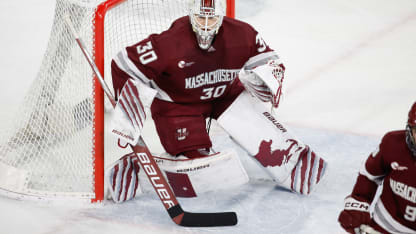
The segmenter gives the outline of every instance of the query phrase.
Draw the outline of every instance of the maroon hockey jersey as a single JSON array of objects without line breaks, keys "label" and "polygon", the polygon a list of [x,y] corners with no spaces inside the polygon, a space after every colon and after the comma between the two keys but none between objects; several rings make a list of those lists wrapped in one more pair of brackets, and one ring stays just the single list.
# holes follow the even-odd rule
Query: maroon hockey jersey
[{"label": "maroon hockey jersey", "polygon": [[379,199],[376,202],[374,209],[373,218],[376,223],[390,233],[416,233],[416,158],[412,156],[411,151],[409,150],[405,141],[405,131],[395,131],[387,133],[384,137],[378,149],[370,155],[366,161],[363,169],[361,170],[353,191],[352,196],[371,203],[375,196],[378,185],[382,181],[382,192]]},{"label": "maroon hockey jersey", "polygon": [[170,29],[159,34],[153,34],[144,40],[121,51],[112,61],[112,76],[114,89],[117,96],[127,79],[131,78],[140,80],[158,91],[156,98],[169,102],[182,103],[198,103],[210,101],[220,97],[227,92],[231,84],[237,76],[240,69],[245,66],[249,69],[265,63],[271,59],[278,59],[276,53],[266,45],[264,41],[250,25],[234,19],[224,17],[223,23],[210,48],[206,50],[200,49],[187,15],[178,19],[171,25]]}]

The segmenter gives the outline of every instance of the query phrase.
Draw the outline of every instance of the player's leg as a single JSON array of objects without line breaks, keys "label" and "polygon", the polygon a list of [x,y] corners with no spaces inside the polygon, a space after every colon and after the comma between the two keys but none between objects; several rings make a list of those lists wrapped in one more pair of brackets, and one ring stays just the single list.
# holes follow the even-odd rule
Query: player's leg
[{"label": "player's leg", "polygon": [[211,104],[185,105],[156,100],[152,106],[152,115],[160,141],[167,154],[160,155],[155,158],[159,166],[165,173],[172,188],[177,196],[182,197],[192,197],[207,191],[211,191],[221,189],[232,188],[248,182],[248,177],[236,153],[232,150],[225,150],[221,152],[213,152],[211,149],[212,144],[206,128],[206,117],[210,115],[211,111]]},{"label": "player's leg", "polygon": [[204,156],[204,149],[211,149],[212,144],[206,129],[205,115],[206,117],[210,111],[210,106],[205,104],[199,105],[186,105],[163,101],[155,99],[152,105],[152,117],[154,121],[157,133],[161,143],[167,153],[174,156],[188,152],[189,152],[188,157]]},{"label": "player's leg", "polygon": [[243,147],[269,173],[279,185],[298,193],[303,194],[309,194],[324,175],[326,167],[326,162],[315,154],[311,149],[291,133],[270,111],[267,107],[244,91],[240,94],[226,110],[218,117],[217,121],[239,145]]}]

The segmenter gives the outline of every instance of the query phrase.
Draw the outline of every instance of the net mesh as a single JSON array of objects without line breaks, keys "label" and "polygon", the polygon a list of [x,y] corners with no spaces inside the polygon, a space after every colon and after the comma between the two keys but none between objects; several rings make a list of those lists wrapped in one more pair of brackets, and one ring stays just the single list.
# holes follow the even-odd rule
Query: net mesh
[{"label": "net mesh", "polygon": [[[93,81],[93,73],[65,23],[63,17],[69,14],[72,22],[91,54],[103,53],[95,50],[94,20],[96,7],[104,1],[94,0],[57,0],[53,25],[47,49],[40,69],[16,116],[12,125],[8,129],[0,133],[0,190],[12,193],[41,197],[58,196],[66,196],[88,198],[94,198],[94,108],[95,104],[94,95],[95,89]],[[151,33],[156,33],[167,29],[174,19],[187,14],[187,0],[127,0],[108,11],[105,18],[105,24],[104,78],[112,88],[110,68],[111,58],[119,51],[126,46],[136,43]]]}]

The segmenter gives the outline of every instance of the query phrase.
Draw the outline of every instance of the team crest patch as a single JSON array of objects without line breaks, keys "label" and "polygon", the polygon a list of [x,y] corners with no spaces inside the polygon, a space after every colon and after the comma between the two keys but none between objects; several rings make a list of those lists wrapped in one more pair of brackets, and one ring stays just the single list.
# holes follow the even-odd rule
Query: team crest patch
[{"label": "team crest patch", "polygon": [[176,130],[176,137],[178,141],[182,141],[186,139],[189,134],[189,130],[188,132],[187,128],[180,128]]}]

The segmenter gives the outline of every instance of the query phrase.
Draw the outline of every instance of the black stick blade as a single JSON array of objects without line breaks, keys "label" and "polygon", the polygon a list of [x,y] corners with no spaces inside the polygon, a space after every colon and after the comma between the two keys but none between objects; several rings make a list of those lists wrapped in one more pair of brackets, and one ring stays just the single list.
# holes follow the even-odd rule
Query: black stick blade
[{"label": "black stick blade", "polygon": [[238,220],[237,221],[237,216],[235,212],[231,212],[211,213],[196,213],[184,212],[183,218],[180,224],[178,225],[189,227],[203,227],[226,226],[232,226],[237,224]]}]

